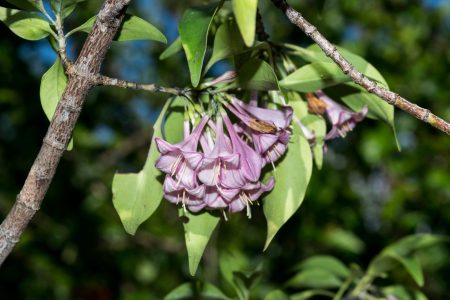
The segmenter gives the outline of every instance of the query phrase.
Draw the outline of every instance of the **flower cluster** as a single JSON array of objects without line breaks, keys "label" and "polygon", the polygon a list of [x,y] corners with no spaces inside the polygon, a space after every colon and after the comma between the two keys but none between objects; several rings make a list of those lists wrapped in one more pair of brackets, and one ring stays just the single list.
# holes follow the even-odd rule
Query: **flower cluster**
[{"label": "flower cluster", "polygon": [[235,98],[231,98],[229,102],[224,103],[225,107],[236,116],[239,121],[234,124],[224,110],[215,115],[215,122],[208,116],[204,116],[191,132],[189,122],[185,120],[184,129],[185,136],[182,142],[173,145],[159,138],[155,139],[157,148],[161,155],[156,162],[156,167],[166,174],[164,185],[164,197],[169,201],[176,204],[180,203],[191,211],[222,209],[231,212],[237,212],[247,209],[247,217],[251,216],[250,205],[254,202],[264,193],[273,189],[275,182],[274,178],[270,178],[264,183],[260,181],[262,167],[269,163],[273,163],[281,157],[286,151],[290,135],[289,127],[292,119],[292,109],[286,105],[279,110],[275,110],[258,107],[253,103],[247,104]]}]

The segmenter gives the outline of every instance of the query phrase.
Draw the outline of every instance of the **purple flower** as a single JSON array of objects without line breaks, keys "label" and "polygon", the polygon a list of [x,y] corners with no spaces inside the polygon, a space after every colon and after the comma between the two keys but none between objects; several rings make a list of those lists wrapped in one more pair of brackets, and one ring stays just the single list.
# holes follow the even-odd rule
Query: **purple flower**
[{"label": "purple flower", "polygon": [[200,185],[194,188],[190,188],[186,187],[182,184],[180,184],[173,179],[170,175],[166,175],[163,187],[164,193],[164,198],[170,202],[176,204],[182,203],[183,208],[187,208],[193,212],[197,212],[204,208],[206,204],[203,199],[205,195],[205,185]]},{"label": "purple flower", "polygon": [[206,187],[206,189],[204,201],[208,208],[213,209],[223,208],[227,208],[232,200],[240,191],[240,189],[229,189],[218,187],[214,186],[216,187]]},{"label": "purple flower", "polygon": [[231,140],[233,152],[239,154],[239,160],[240,170],[243,176],[246,180],[254,182],[259,180],[261,174],[261,170],[263,166],[263,161],[258,153],[254,151],[251,147],[240,138],[234,128],[230,120],[226,114],[223,114],[223,119],[227,128]]},{"label": "purple flower", "polygon": [[177,184],[181,183],[188,188],[195,188],[197,185],[196,175],[195,171],[203,158],[203,154],[197,151],[198,143],[204,127],[208,120],[208,117],[204,117],[190,135],[185,138],[182,142],[173,145],[159,138],[155,139],[157,148],[161,155],[157,160],[155,164],[156,167],[163,172],[172,176],[176,176],[178,181]]},{"label": "purple flower", "polygon": [[202,160],[198,170],[198,177],[201,182],[208,186],[214,186],[228,188],[230,189],[242,187],[245,183],[244,179],[240,173],[240,155],[232,150],[232,147],[228,138],[224,135],[222,119],[218,118],[215,128],[216,128],[216,141],[212,150],[207,154],[206,154]]},{"label": "purple flower", "polygon": [[[252,105],[248,105],[233,97],[232,105],[226,106],[247,126],[240,131],[241,135],[245,134],[250,138],[254,145],[256,151],[261,154],[264,164],[273,163],[279,159],[285,152],[289,141],[290,133],[289,127],[291,123],[293,114],[292,108],[288,106],[284,106],[279,110],[275,110],[262,108]],[[253,104],[257,101],[252,101]]]},{"label": "purple flower", "polygon": [[275,181],[273,177],[270,177],[266,184],[259,182],[253,183],[249,183],[245,185],[229,204],[228,207],[229,211],[233,213],[241,211],[245,208],[247,208],[247,215],[250,219],[251,215],[250,205],[255,201],[265,192],[271,191],[274,187]]},{"label": "purple flower", "polygon": [[325,138],[326,140],[333,139],[339,137],[345,137],[347,133],[353,130],[356,125],[356,123],[362,121],[368,112],[368,106],[364,106],[360,112],[353,112],[347,109],[343,106],[337,103],[321,91],[317,91],[316,94],[319,99],[323,101],[326,105],[326,109],[325,111],[328,118],[332,124],[332,128],[327,134]]}]

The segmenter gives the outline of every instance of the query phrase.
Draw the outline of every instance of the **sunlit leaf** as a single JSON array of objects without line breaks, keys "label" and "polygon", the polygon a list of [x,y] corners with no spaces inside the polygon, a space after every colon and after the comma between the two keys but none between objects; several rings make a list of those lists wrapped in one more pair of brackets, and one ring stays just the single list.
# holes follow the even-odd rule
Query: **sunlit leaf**
[{"label": "sunlit leaf", "polygon": [[240,35],[236,24],[232,19],[223,23],[218,29],[215,35],[213,50],[211,57],[205,69],[206,71],[217,62],[221,60],[230,56],[238,54],[244,50],[245,46],[243,41]]},{"label": "sunlit leaf", "polygon": [[8,26],[10,30],[20,37],[27,40],[38,40],[42,39],[46,37],[53,32],[48,22],[38,14],[33,12],[21,11],[19,10],[0,7],[0,20]]},{"label": "sunlit leaf", "polygon": [[322,296],[330,298],[333,298],[334,294],[334,293],[324,290],[310,290],[290,295],[290,300],[305,300],[310,299],[317,296]]},{"label": "sunlit leaf", "polygon": [[189,263],[189,270],[191,275],[194,276],[196,272],[201,259],[207,244],[214,230],[220,221],[220,217],[214,216],[207,212],[204,212],[200,214],[193,214],[180,208],[179,211],[179,215],[187,218],[183,225],[185,233],[185,239]]},{"label": "sunlit leaf", "polygon": [[[149,40],[167,43],[165,36],[153,25],[147,21],[138,17],[127,14],[116,36],[115,35],[115,40],[120,41],[143,40]],[[72,34],[79,31],[88,33],[90,32],[96,20],[96,16],[94,16],[78,27],[69,32]]]},{"label": "sunlit leaf", "polygon": [[274,290],[265,296],[264,300],[290,300],[290,297],[282,291],[280,290]]},{"label": "sunlit leaf", "polygon": [[255,38],[256,24],[256,20],[257,8],[258,0],[232,0],[232,4],[237,23],[242,36],[245,43],[248,47],[252,46]]},{"label": "sunlit leaf", "polygon": [[191,82],[194,87],[198,86],[202,72],[203,61],[206,52],[208,32],[213,19],[220,6],[209,6],[202,8],[190,8],[185,11],[179,23],[179,31],[182,44],[186,54],[191,77]]},{"label": "sunlit leaf", "polygon": [[183,50],[180,37],[178,37],[172,44],[163,51],[159,57],[160,60],[164,60],[170,57],[179,52]]},{"label": "sunlit leaf", "polygon": [[268,173],[265,177],[274,176],[276,183],[274,188],[265,198],[263,202],[264,206],[264,213],[267,220],[267,236],[264,249],[266,249],[278,231],[285,223],[298,209],[303,201],[311,175],[312,169],[312,158],[309,144],[307,140],[302,136],[300,127],[294,122],[292,126],[293,132],[287,152],[277,165],[275,170]]},{"label": "sunlit leaf", "polygon": [[343,73],[337,65],[333,63],[321,62],[314,62],[298,69],[280,81],[280,85],[284,88],[301,92],[312,92],[341,83],[350,81],[349,77]]},{"label": "sunlit leaf", "polygon": [[159,180],[162,175],[155,167],[154,165],[159,155],[154,141],[156,137],[161,137],[161,125],[165,114],[171,101],[167,101],[154,125],[154,131],[148,156],[143,169],[138,173],[130,173],[126,174],[116,173],[113,179],[112,188],[114,206],[121,220],[126,231],[130,234],[134,234],[140,224],[149,218],[155,211],[161,202],[163,195],[163,190],[161,181]]},{"label": "sunlit leaf", "polygon": [[[64,68],[58,57],[55,62],[46,73],[42,76],[40,88],[40,97],[41,105],[43,109],[45,114],[49,121],[51,120],[56,110],[57,105],[61,98],[67,84],[67,77],[65,73]],[[71,140],[68,145],[67,150],[72,150],[73,146],[73,140]]]},{"label": "sunlit leaf", "polygon": [[262,60],[256,59],[250,59],[247,63],[242,66],[238,73],[238,79],[236,83],[239,87],[251,90],[259,90],[263,91],[272,90],[279,90],[278,81],[274,71],[270,65],[266,62]]}]

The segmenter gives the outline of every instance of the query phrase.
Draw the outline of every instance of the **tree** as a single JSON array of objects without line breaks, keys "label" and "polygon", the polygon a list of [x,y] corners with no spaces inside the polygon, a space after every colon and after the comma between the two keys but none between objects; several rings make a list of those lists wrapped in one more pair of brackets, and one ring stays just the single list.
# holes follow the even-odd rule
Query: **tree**
[{"label": "tree", "polygon": [[[116,175],[113,185],[116,207],[128,232],[134,233],[138,225],[150,216],[159,204],[158,197],[152,202],[141,195],[161,192],[161,182],[156,179],[160,175],[152,166],[161,152],[160,169],[164,171],[162,160],[178,153],[178,158],[167,162],[177,170],[165,171],[178,179],[171,184],[170,177],[165,181],[165,198],[172,192],[175,202],[182,197],[183,207],[179,213],[187,215],[186,231],[191,273],[195,273],[201,255],[208,239],[219,220],[217,215],[206,213],[192,216],[191,212],[204,208],[205,202],[199,205],[184,198],[186,192],[203,199],[204,192],[177,188],[180,181],[186,186],[184,173],[187,160],[196,170],[200,157],[192,156],[197,148],[173,147],[156,138],[163,133],[159,127],[165,117],[166,140],[173,143],[183,138],[176,133],[183,120],[182,114],[177,116],[176,110],[185,107],[187,122],[197,125],[201,116],[207,112],[215,123],[206,125],[219,142],[221,121],[225,109],[237,116],[245,125],[241,125],[242,133],[253,141],[253,150],[246,150],[247,144],[240,144],[239,133],[233,134],[232,120],[223,117],[233,150],[227,149],[227,137],[223,137],[225,148],[218,147],[218,151],[230,152],[239,158],[245,182],[241,184],[228,181],[221,183],[222,188],[235,189],[239,186],[239,197],[226,205],[230,211],[247,209],[249,214],[249,204],[257,199],[260,193],[274,188],[271,180],[258,182],[262,166],[252,152],[259,149],[268,163],[283,158],[273,173],[276,180],[275,190],[266,197],[264,208],[269,224],[267,246],[277,231],[292,215],[302,202],[311,171],[311,154],[308,142],[312,147],[316,164],[320,166],[324,141],[344,134],[369,112],[371,116],[383,119],[393,126],[393,109],[370,94],[375,93],[419,118],[440,128],[448,133],[448,124],[428,111],[415,106],[383,87],[387,85],[383,77],[363,59],[351,53],[333,48],[319,32],[283,1],[275,1],[276,5],[297,25],[315,40],[349,77],[345,75],[316,48],[302,48],[286,44],[283,51],[267,40],[262,24],[248,21],[256,18],[256,2],[250,0],[247,7],[233,1],[232,8],[236,17],[236,23],[217,13],[225,10],[218,6],[187,10],[180,22],[180,39],[162,55],[166,56],[184,47],[189,65],[192,87],[185,89],[161,87],[153,84],[147,85],[109,78],[98,74],[102,59],[120,24],[127,3],[120,1],[106,1],[76,63],[72,64],[65,55],[65,38],[75,31],[90,31],[93,21],[88,21],[68,34],[64,33],[61,20],[74,8],[76,2],[52,4],[55,19],[48,15],[44,5],[38,3],[37,7],[54,26],[55,32],[39,15],[23,16],[25,12],[5,10],[5,22],[18,34],[31,39],[42,38],[48,36],[56,42],[62,64],[57,62],[45,75],[40,87],[45,99],[46,90],[52,90],[52,83],[65,85],[64,72],[70,77],[63,96],[59,102],[39,156],[12,211],[2,225],[5,258],[43,199],[60,158],[68,143],[86,93],[94,85],[109,85],[167,93],[177,96],[166,104],[155,127],[154,138],[146,166],[139,174]],[[200,82],[208,34],[215,35],[212,57],[208,65],[229,56],[234,56],[236,72],[229,72],[214,80]],[[117,37],[118,40],[145,38],[165,40],[153,26],[135,17],[128,17]],[[279,107],[270,111],[257,110],[238,101],[230,92],[239,90],[258,91],[263,100]],[[351,79],[364,87],[367,91],[350,84],[350,90],[337,95],[358,113],[353,113],[337,104],[320,89],[347,82]],[[215,168],[222,164],[232,170],[235,158],[219,156],[214,160],[204,164],[205,178],[221,171]],[[325,137],[325,121],[318,114],[326,114],[333,126]],[[269,147],[276,145],[280,148],[260,150],[267,146],[262,138],[278,138]],[[23,29],[22,20],[33,21],[39,30]],[[292,73],[297,68],[293,60],[298,58],[309,63]],[[283,156],[287,142],[281,137],[292,134],[289,150]],[[301,170],[299,178],[294,181],[286,174]],[[344,57],[358,68],[366,69],[368,78],[358,72]],[[208,208],[220,208],[226,204],[211,201]],[[262,42],[254,44],[255,27]],[[200,133],[208,120],[204,118],[198,129]],[[215,186],[208,179],[199,179],[208,186]],[[308,100],[309,113],[306,108],[303,96]],[[287,126],[294,120],[292,132]],[[136,200],[130,207],[129,198]],[[46,114],[52,115],[51,109],[47,108]],[[204,111],[202,103],[210,109]],[[284,93],[275,92],[281,87]],[[141,181],[147,183],[142,189]],[[293,112],[286,104],[293,106]],[[277,118],[280,111],[285,113]],[[366,106],[359,102],[362,98]],[[167,137],[173,133],[172,140]]]}]

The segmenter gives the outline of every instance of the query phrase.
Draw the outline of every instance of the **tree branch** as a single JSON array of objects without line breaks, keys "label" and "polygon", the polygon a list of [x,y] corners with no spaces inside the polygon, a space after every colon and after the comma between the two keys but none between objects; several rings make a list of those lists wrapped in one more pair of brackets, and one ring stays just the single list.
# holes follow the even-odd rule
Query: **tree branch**
[{"label": "tree branch", "polygon": [[2,264],[19,240],[27,225],[39,208],[53,178],[57,167],[71,137],[72,132],[80,114],[85,97],[94,84],[88,78],[93,74],[98,74],[107,51],[123,19],[129,0],[105,0],[91,32],[88,36],[77,60],[73,66],[76,72],[70,74],[68,83],[50,124],[39,153],[34,162],[12,209],[0,226],[0,265]]},{"label": "tree branch", "polygon": [[156,84],[147,84],[137,83],[119,79],[113,78],[108,77],[103,75],[97,75],[92,78],[94,84],[97,85],[109,86],[113,86],[138,90],[143,90],[151,92],[158,92],[165,93],[173,95],[183,95],[186,91],[176,88],[163,87]]},{"label": "tree branch", "polygon": [[394,92],[390,91],[379,85],[354,68],[321,33],[298,12],[294,9],[284,0],[271,0],[287,17],[292,23],[298,27],[315,42],[316,42],[326,55],[332,59],[341,69],[347,75],[356,83],[361,86],[369,92],[376,95],[388,103],[404,111],[422,121],[431,125],[445,133],[450,135],[450,124],[441,118],[435,115],[428,110],[410,102]]}]

